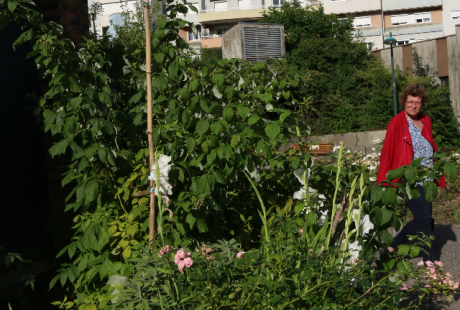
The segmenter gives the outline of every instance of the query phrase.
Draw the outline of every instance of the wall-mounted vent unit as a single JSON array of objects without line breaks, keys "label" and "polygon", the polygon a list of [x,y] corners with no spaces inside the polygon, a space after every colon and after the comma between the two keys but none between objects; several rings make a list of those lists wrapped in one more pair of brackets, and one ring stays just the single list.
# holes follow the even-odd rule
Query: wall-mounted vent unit
[{"label": "wall-mounted vent unit", "polygon": [[265,24],[240,23],[227,30],[222,37],[222,44],[223,58],[231,59],[232,58],[242,58],[247,60],[252,63],[263,62],[270,58],[277,59],[282,58],[285,52],[284,39],[284,26],[280,24]]}]

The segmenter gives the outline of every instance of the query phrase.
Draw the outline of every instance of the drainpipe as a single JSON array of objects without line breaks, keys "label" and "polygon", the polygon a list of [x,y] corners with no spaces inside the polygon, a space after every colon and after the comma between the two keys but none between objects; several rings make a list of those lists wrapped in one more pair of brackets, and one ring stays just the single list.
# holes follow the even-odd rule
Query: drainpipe
[{"label": "drainpipe", "polygon": [[[382,27],[382,45],[384,41],[385,40],[384,36],[385,24],[384,17],[384,13],[383,9],[382,0],[380,0],[381,10]],[[385,47],[384,46],[384,45],[381,46]]]}]

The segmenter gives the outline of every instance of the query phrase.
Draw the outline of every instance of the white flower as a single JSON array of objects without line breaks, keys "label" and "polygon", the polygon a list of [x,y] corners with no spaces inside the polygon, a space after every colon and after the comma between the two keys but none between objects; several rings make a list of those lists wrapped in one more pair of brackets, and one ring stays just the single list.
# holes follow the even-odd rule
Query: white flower
[{"label": "white flower", "polygon": [[359,211],[360,213],[359,209],[354,209],[352,213],[352,217],[355,223],[356,227],[358,226],[358,220],[359,220],[360,226],[361,236],[363,236],[369,233],[369,231],[373,229],[374,228],[374,224],[370,221],[370,218],[368,214],[367,214],[361,219],[359,219]]},{"label": "white flower", "polygon": [[333,150],[334,153],[340,150],[340,146],[335,146],[334,145]]},{"label": "white flower", "polygon": [[311,150],[319,150],[320,148],[320,146],[318,145],[312,145],[311,148]]},{"label": "white flower", "polygon": [[372,182],[374,182],[378,179],[374,177],[370,177],[369,180]]},{"label": "white flower", "polygon": [[359,242],[357,239],[356,241],[352,243],[348,243],[348,247],[350,252],[350,259],[355,259],[359,257],[359,254],[362,249],[362,245],[361,247],[358,243]]},{"label": "white flower", "polygon": [[382,142],[381,139],[377,139],[373,140],[373,143],[377,144]]},{"label": "white flower", "polygon": [[372,151],[375,151],[375,148],[371,148]]},{"label": "white flower", "polygon": [[305,189],[302,188],[301,190],[295,192],[293,196],[294,199],[301,200],[305,198]]},{"label": "white flower", "polygon": [[318,224],[321,228],[324,225],[328,211],[327,209],[326,211],[322,212],[324,211],[320,211],[322,215],[320,217],[318,221]]},{"label": "white flower", "polygon": [[[156,184],[158,188],[162,195],[162,199],[166,205],[169,205],[169,199],[168,195],[172,195],[173,194],[172,190],[172,186],[169,182],[169,173],[173,164],[169,164],[170,160],[171,162],[171,157],[164,155],[160,155],[156,163],[152,166],[152,170],[148,176],[148,180],[156,181],[156,165],[158,165],[159,171],[159,184]],[[158,198],[158,193],[156,190],[155,194]]]}]

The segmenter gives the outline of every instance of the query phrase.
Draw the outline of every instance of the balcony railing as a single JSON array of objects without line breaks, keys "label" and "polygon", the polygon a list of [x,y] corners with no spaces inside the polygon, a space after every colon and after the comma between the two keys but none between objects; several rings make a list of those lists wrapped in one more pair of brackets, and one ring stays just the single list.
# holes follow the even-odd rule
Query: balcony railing
[{"label": "balcony railing", "polygon": [[418,34],[434,32],[443,32],[443,26],[440,22],[435,24],[419,24],[407,26],[393,27],[386,28],[384,33],[385,37],[389,37],[389,34],[391,31],[393,36],[401,35],[414,34]]},{"label": "balcony railing", "polygon": [[352,33],[357,37],[359,36],[364,37],[377,36],[382,34],[382,28],[380,27],[371,27],[367,28],[356,28]]},{"label": "balcony railing", "polygon": [[204,34],[201,38],[203,39],[201,40],[212,39],[219,37],[223,36],[222,35],[214,34],[215,35],[210,35],[204,36]]},{"label": "balcony railing", "polygon": [[237,7],[233,7],[214,9],[209,9],[203,10],[199,13],[206,13],[219,12],[228,11],[241,10],[260,9],[265,9],[271,6],[267,5],[257,5],[259,6],[255,6]]}]

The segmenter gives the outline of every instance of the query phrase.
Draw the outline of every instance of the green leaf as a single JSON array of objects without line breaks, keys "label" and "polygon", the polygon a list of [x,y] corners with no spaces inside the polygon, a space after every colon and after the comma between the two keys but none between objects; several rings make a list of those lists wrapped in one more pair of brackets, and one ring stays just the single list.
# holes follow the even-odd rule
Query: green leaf
[{"label": "green leaf", "polygon": [[215,134],[219,136],[222,133],[223,129],[222,125],[221,125],[220,121],[215,121],[217,122],[212,123],[210,127],[211,131]]},{"label": "green leaf", "polygon": [[223,184],[227,184],[226,180],[222,172],[223,171],[221,171],[217,169],[213,169],[212,171],[212,175],[214,176],[216,181],[219,183]]},{"label": "green leaf", "polygon": [[129,99],[128,103],[135,103],[139,102],[139,100],[143,97],[144,93],[144,91],[140,91],[134,95]]},{"label": "green leaf", "polygon": [[55,276],[51,281],[49,285],[49,290],[50,290],[54,287],[56,283],[59,279],[60,278],[60,274],[59,274]]},{"label": "green leaf", "polygon": [[195,138],[191,137],[187,137],[186,142],[189,153],[193,152],[196,143]]},{"label": "green leaf", "polygon": [[410,248],[408,245],[406,245],[402,244],[404,245],[399,245],[398,248],[397,254],[402,256],[406,256],[409,252]]},{"label": "green leaf", "polygon": [[251,125],[256,123],[260,118],[260,117],[256,115],[252,115],[248,120],[248,125],[251,126]]},{"label": "green leaf", "polygon": [[77,97],[75,98],[71,98],[70,101],[70,106],[71,106],[73,110],[77,110],[77,109],[81,103],[82,101],[82,97]]},{"label": "green leaf", "polygon": [[75,253],[76,249],[76,243],[74,242],[70,244],[68,250],[69,258],[71,259]]},{"label": "green leaf", "polygon": [[415,180],[417,173],[416,168],[415,168],[412,166],[407,166],[405,169],[405,175],[406,179],[409,184],[413,184],[415,181]]},{"label": "green leaf", "polygon": [[276,137],[280,132],[280,126],[276,123],[271,123],[266,126],[265,131],[267,135],[270,139],[275,139]]},{"label": "green leaf", "polygon": [[391,183],[393,180],[402,178],[402,177],[404,173],[404,166],[402,166],[394,170],[390,170],[387,174],[386,179],[388,183]]},{"label": "green leaf", "polygon": [[161,52],[160,52],[158,53],[154,53],[154,57],[157,62],[161,64],[161,62],[162,64],[165,56],[165,54]]},{"label": "green leaf", "polygon": [[223,115],[226,120],[229,121],[231,120],[234,114],[233,109],[231,107],[227,107],[223,109]]},{"label": "green leaf", "polygon": [[202,98],[199,102],[202,109],[207,113],[209,113],[211,110],[209,106],[208,105],[207,100],[203,99]]},{"label": "green leaf", "polygon": [[113,154],[111,150],[107,150],[107,160],[109,163],[111,165],[115,167],[116,167],[116,165],[114,159]]},{"label": "green leaf", "polygon": [[198,88],[199,84],[199,81],[196,79],[192,80],[189,84],[189,91],[192,92],[196,92]]},{"label": "green leaf", "polygon": [[388,246],[390,246],[392,244],[393,238],[386,229],[379,231],[379,239]]},{"label": "green leaf", "polygon": [[82,259],[80,261],[78,265],[78,271],[81,272],[87,267],[88,259],[88,255],[84,255]]},{"label": "green leaf", "polygon": [[12,12],[14,12],[15,8],[16,9],[18,2],[15,0],[9,0],[8,3],[8,9]]},{"label": "green leaf", "polygon": [[144,113],[142,112],[139,113],[134,117],[133,122],[135,125],[140,125],[142,121],[142,118]]},{"label": "green leaf", "polygon": [[445,162],[444,167],[444,174],[449,177],[452,178],[454,178],[455,177],[457,173],[457,169],[456,165],[452,162]]},{"label": "green leaf", "polygon": [[437,193],[437,188],[436,184],[432,181],[426,181],[423,183],[423,187],[425,194],[425,198],[428,203],[432,202],[435,197]]},{"label": "green leaf", "polygon": [[85,195],[86,203],[88,204],[95,200],[97,196],[98,192],[98,182],[94,180],[89,182],[88,183],[85,188]]},{"label": "green leaf", "polygon": [[263,102],[268,103],[271,101],[272,101],[273,97],[272,93],[268,92],[267,92],[263,94],[262,100]]},{"label": "green leaf", "polygon": [[79,275],[78,267],[74,265],[69,267],[67,272],[68,278],[71,283],[73,283],[75,279],[77,279]]},{"label": "green leaf", "polygon": [[50,153],[53,158],[56,155],[64,154],[68,145],[68,140],[66,139],[64,139],[60,141],[52,146],[49,150]]},{"label": "green leaf", "polygon": [[280,115],[280,121],[283,122],[284,122],[284,120],[292,113],[289,111],[287,112],[285,112]]},{"label": "green leaf", "polygon": [[95,153],[98,149],[99,145],[96,143],[94,144],[92,144],[88,149],[87,148],[85,152],[86,156],[89,160],[93,157]]},{"label": "green leaf", "polygon": [[99,92],[98,95],[99,100],[103,103],[110,105],[112,104],[112,102],[109,94],[105,92]]},{"label": "green leaf", "polygon": [[423,159],[423,157],[416,159],[412,161],[410,165],[417,168],[418,167],[420,166]]},{"label": "green leaf", "polygon": [[374,186],[376,187],[371,187],[371,202],[374,204],[381,200],[383,191],[382,192],[382,187],[378,186]]},{"label": "green leaf", "polygon": [[62,287],[64,286],[67,280],[67,272],[62,272],[60,275],[60,282]]},{"label": "green leaf", "polygon": [[198,192],[201,193],[208,195],[210,195],[214,186],[215,182],[215,177],[212,175],[206,174],[199,178],[198,181]]},{"label": "green leaf", "polygon": [[101,162],[105,163],[106,162],[107,154],[105,148],[101,147],[99,147],[97,151],[98,151],[98,155],[101,161]]},{"label": "green leaf", "polygon": [[291,94],[289,90],[283,90],[282,93],[283,97],[287,100],[288,100]]},{"label": "green leaf", "polygon": [[247,117],[250,111],[251,110],[247,107],[242,105],[238,105],[237,108],[238,113],[244,120]]},{"label": "green leaf", "polygon": [[209,121],[206,119],[201,119],[196,125],[196,129],[195,131],[198,136],[202,136],[209,128]]},{"label": "green leaf", "polygon": [[385,191],[383,191],[382,196],[382,200],[383,204],[387,206],[394,205],[398,202],[397,201],[396,189],[392,187],[385,187]]},{"label": "green leaf", "polygon": [[192,228],[193,230],[193,227],[196,221],[196,218],[194,217],[193,216],[191,213],[189,213],[186,218],[186,221],[189,225],[191,230]]},{"label": "green leaf", "polygon": [[218,86],[219,86],[223,85],[224,81],[224,75],[222,74],[217,74],[212,77],[212,82]]}]

